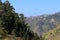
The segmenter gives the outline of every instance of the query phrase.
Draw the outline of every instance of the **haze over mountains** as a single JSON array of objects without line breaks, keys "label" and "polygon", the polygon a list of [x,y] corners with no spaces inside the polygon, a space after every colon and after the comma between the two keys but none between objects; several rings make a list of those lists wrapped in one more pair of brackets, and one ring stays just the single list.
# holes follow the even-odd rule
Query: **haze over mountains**
[{"label": "haze over mountains", "polygon": [[30,29],[37,33],[39,34],[37,35],[40,35],[44,33],[48,32],[48,31],[53,29],[56,28],[57,23],[58,24],[60,24],[60,12],[56,12],[58,13],[47,15],[43,15],[30,17],[27,18],[27,23],[31,26]]}]

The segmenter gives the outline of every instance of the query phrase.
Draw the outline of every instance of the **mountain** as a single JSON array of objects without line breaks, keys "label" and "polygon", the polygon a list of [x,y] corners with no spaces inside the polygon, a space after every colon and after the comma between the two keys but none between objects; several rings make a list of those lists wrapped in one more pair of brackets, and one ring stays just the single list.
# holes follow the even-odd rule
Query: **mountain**
[{"label": "mountain", "polygon": [[49,15],[44,15],[36,16],[28,17],[26,22],[31,26],[30,29],[37,33],[39,35],[43,34],[44,33],[48,32],[48,31],[53,29],[56,28],[57,23],[58,24],[60,24],[60,12],[57,12],[57,13]]}]

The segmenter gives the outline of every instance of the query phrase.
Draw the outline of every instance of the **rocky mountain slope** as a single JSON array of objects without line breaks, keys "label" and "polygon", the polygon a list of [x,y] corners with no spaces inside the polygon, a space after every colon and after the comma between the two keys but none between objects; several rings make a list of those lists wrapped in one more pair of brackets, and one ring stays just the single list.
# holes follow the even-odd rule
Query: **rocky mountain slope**
[{"label": "rocky mountain slope", "polygon": [[56,27],[57,24],[60,24],[60,12],[57,12],[57,13],[49,15],[43,15],[31,17],[27,18],[27,23],[29,23],[30,27],[31,25],[30,29],[39,34],[39,35],[43,33],[47,32],[52,29]]}]

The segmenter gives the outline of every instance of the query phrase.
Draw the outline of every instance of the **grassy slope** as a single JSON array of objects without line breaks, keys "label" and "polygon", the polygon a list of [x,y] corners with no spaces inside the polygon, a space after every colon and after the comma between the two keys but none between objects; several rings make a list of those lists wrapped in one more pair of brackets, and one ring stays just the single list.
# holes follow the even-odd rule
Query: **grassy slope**
[{"label": "grassy slope", "polygon": [[43,35],[44,39],[47,40],[60,40],[60,25],[58,26],[56,27],[58,28],[53,28],[55,29],[51,30]]},{"label": "grassy slope", "polygon": [[60,34],[59,32],[56,36],[55,34],[54,40],[60,40]]}]

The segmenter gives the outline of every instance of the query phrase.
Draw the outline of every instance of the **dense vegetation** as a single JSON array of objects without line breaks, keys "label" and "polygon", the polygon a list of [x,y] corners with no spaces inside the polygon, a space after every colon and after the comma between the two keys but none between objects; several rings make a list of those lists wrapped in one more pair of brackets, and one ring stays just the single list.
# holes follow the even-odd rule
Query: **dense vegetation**
[{"label": "dense vegetation", "polygon": [[[8,2],[10,1],[7,1],[3,2],[5,3],[1,2],[1,0],[0,1],[0,39],[10,40],[18,40],[16,39],[23,40],[41,40],[39,39],[43,40],[41,35],[41,37],[40,37],[35,33],[29,29],[29,27],[28,23],[25,23],[26,16],[25,18],[23,14],[20,14],[16,13],[14,7]],[[13,39],[13,38],[14,38],[15,39]]]}]

